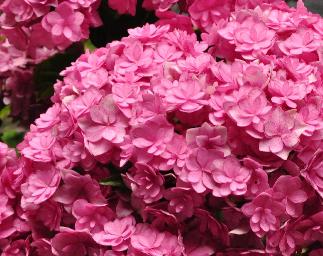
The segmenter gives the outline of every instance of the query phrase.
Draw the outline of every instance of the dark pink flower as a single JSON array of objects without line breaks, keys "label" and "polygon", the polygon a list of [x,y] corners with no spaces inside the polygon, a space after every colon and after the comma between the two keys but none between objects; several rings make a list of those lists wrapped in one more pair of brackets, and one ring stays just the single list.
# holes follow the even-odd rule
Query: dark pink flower
[{"label": "dark pink flower", "polygon": [[252,231],[256,233],[256,235],[260,237],[264,236],[267,232],[271,231],[275,231],[279,229],[280,223],[280,218],[284,211],[284,205],[280,202],[273,199],[271,194],[264,192],[253,199],[253,201],[242,206],[242,211],[246,216],[250,217],[250,224]]},{"label": "dark pink flower", "polygon": [[45,165],[43,169],[36,170],[30,175],[25,183],[21,187],[24,202],[27,204],[39,204],[49,199],[56,191],[59,185],[61,178],[60,172],[54,167],[50,165]]},{"label": "dark pink flower", "polygon": [[155,255],[153,256],[162,255],[167,255],[178,256],[182,255],[183,249],[179,242],[177,237],[168,232],[160,232],[153,227],[147,224],[137,224],[135,232],[131,237],[131,249],[133,249],[133,255]]},{"label": "dark pink flower", "polygon": [[80,231],[87,231],[93,234],[97,233],[102,231],[104,226],[106,222],[110,221],[114,216],[113,212],[107,205],[101,204],[93,204],[89,203],[84,199],[79,199],[74,202],[72,208],[72,214],[76,219],[75,226],[75,230]]},{"label": "dark pink flower", "polygon": [[98,243],[107,246],[112,246],[113,250],[118,251],[122,251],[126,250],[135,230],[135,220],[132,216],[128,216],[123,218],[107,222],[104,225],[104,231],[99,232],[94,234],[93,239]]},{"label": "dark pink flower", "polygon": [[133,195],[137,197],[142,199],[147,204],[157,201],[162,198],[163,192],[163,187],[164,179],[162,175],[155,169],[145,164],[137,163],[125,176],[125,180],[132,191]]}]

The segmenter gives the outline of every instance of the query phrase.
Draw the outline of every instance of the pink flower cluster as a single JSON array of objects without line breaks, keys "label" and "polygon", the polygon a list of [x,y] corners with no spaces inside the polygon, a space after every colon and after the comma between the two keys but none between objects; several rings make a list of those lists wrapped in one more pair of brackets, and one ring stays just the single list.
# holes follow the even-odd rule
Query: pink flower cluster
[{"label": "pink flower cluster", "polygon": [[[323,113],[322,109],[323,55],[322,18],[307,11],[300,1],[296,9],[289,8],[283,1],[231,0],[219,5],[219,1],[187,1],[187,10],[195,24],[202,30],[202,41],[186,30],[177,29],[181,24],[157,26],[148,24],[141,28],[129,29],[129,36],[92,52],[87,52],[61,73],[63,79],[56,82],[52,106],[36,120],[18,148],[21,155],[18,161],[13,152],[3,145],[1,165],[0,218],[0,248],[6,255],[105,256],[126,256],[291,255],[307,250],[313,256],[322,254],[323,232]],[[44,22],[53,34],[74,36],[79,26],[66,31],[53,23],[58,14],[48,15]],[[166,9],[177,1],[152,1],[144,2]],[[82,17],[76,14],[73,21],[80,22]],[[1,226],[11,227],[10,232]]]},{"label": "pink flower cluster", "polygon": [[28,109],[34,89],[33,78],[34,66],[75,42],[89,38],[89,28],[101,25],[101,21],[97,12],[100,2],[99,0],[67,0],[63,1],[51,0],[2,0],[0,4],[0,80],[1,91],[3,95],[3,102],[10,105],[12,110],[11,114],[24,119],[28,119]]}]

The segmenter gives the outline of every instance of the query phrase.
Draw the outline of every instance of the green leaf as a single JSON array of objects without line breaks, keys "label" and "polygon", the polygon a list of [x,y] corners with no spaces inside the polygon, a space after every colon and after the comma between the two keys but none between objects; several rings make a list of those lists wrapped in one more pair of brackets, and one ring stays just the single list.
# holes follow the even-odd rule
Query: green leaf
[{"label": "green leaf", "polygon": [[1,137],[1,141],[2,141],[11,147],[16,147],[16,145],[22,141],[24,134],[23,132],[18,132],[14,130],[6,130],[8,131],[4,131]]},{"label": "green leaf", "polygon": [[87,49],[91,52],[95,50],[96,48],[90,39],[87,39],[89,40],[84,41],[83,46],[84,44],[84,50],[86,51]]},{"label": "green leaf", "polygon": [[118,180],[104,180],[100,182],[100,184],[106,186],[119,187],[123,187],[124,185],[122,181]]},{"label": "green leaf", "polygon": [[2,120],[6,118],[10,115],[10,106],[8,105],[4,107],[0,110],[0,119]]}]

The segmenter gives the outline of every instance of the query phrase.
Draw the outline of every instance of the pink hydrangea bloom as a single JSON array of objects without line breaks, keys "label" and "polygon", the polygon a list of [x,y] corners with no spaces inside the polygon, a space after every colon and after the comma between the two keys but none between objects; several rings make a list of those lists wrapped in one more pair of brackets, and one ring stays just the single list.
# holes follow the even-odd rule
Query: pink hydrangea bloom
[{"label": "pink hydrangea bloom", "polygon": [[250,17],[239,23],[234,21],[230,23],[223,29],[219,30],[219,34],[228,41],[236,46],[236,51],[241,53],[245,59],[252,59],[256,58],[260,54],[266,54],[269,50],[274,45],[275,41],[275,32],[267,27],[266,27],[264,23],[253,18],[254,17]]},{"label": "pink hydrangea bloom", "polygon": [[229,157],[225,159],[219,159],[214,161],[214,169],[211,174],[212,178],[206,186],[207,186],[211,189],[214,196],[221,197],[228,196],[229,194],[240,195],[244,195],[247,191],[247,183],[250,178],[250,170],[240,165],[239,161],[233,157]]},{"label": "pink hydrangea bloom", "polygon": [[78,41],[87,36],[84,33],[85,30],[81,27],[87,26],[84,15],[80,12],[75,10],[69,3],[64,2],[58,5],[55,11],[49,13],[43,18],[42,23],[43,28],[47,31],[51,33],[53,40],[59,42],[69,41],[74,42]]},{"label": "pink hydrangea bloom", "polygon": [[319,39],[315,37],[315,35],[312,30],[308,29],[306,30],[300,30],[294,33],[288,38],[284,41],[280,42],[278,45],[280,49],[285,55],[290,56],[295,56],[300,55],[306,53],[312,52],[316,50],[320,47],[320,43],[321,44]]},{"label": "pink hydrangea bloom", "polygon": [[133,192],[133,195],[137,197],[142,199],[146,204],[151,203],[157,201],[162,198],[163,192],[163,186],[164,180],[162,176],[156,170],[145,164],[137,163],[134,168],[133,168],[126,174],[125,179],[129,186]]},{"label": "pink hydrangea bloom", "polygon": [[67,229],[67,230],[59,233],[51,240],[52,252],[55,256],[66,256],[75,255],[84,256],[88,255],[88,251],[90,246],[94,247],[95,245],[94,241],[92,240],[90,235],[88,233],[71,230]]},{"label": "pink hydrangea bloom", "polygon": [[109,8],[110,7],[115,10],[116,10],[121,14],[129,13],[130,14],[134,16],[136,12],[136,10],[137,0],[128,0],[121,2],[117,0],[110,0],[108,4],[109,4]]},{"label": "pink hydrangea bloom", "polygon": [[272,106],[268,102],[265,94],[261,90],[257,89],[249,89],[243,88],[241,95],[238,100],[237,105],[233,106],[228,112],[230,116],[236,121],[238,126],[243,127],[248,126],[252,124],[259,124],[265,115],[271,110]]},{"label": "pink hydrangea bloom", "polygon": [[135,232],[131,237],[131,249],[133,249],[133,255],[141,255],[139,254],[148,255],[171,255],[178,256],[182,255],[183,250],[181,245],[180,245],[177,237],[168,232],[159,232],[156,228],[152,227],[147,224],[137,224]]},{"label": "pink hydrangea bloom", "polygon": [[155,155],[160,155],[164,153],[166,146],[171,140],[173,136],[173,127],[167,122],[163,116],[156,116],[156,117],[139,126],[134,128],[131,133],[132,137],[132,142],[134,146],[141,149],[146,149],[147,153]]},{"label": "pink hydrangea bloom", "polygon": [[227,132],[225,127],[217,126],[219,127],[213,127],[207,123],[203,123],[200,128],[196,128],[188,129],[186,133],[186,139],[187,143],[190,148],[200,147],[205,148],[210,150],[214,150],[223,154],[223,156],[227,156],[230,154],[230,150],[227,144]]},{"label": "pink hydrangea bloom", "polygon": [[273,197],[278,201],[283,202],[286,208],[286,213],[293,217],[297,217],[301,214],[302,210],[303,203],[309,198],[306,192],[305,187],[301,180],[297,177],[293,177],[285,175],[278,178],[273,187]]},{"label": "pink hydrangea bloom", "polygon": [[264,132],[265,138],[259,142],[259,150],[266,152],[271,152],[275,154],[283,159],[287,159],[290,151],[298,144],[300,136],[304,130],[304,126],[300,122],[295,115],[295,112],[290,111],[286,112],[279,108],[276,108],[271,114],[269,118],[264,123]]},{"label": "pink hydrangea bloom", "polygon": [[302,175],[312,186],[319,194],[322,198],[323,196],[322,176],[321,173],[323,154],[322,150],[317,150],[319,151],[315,152],[310,161],[304,170],[302,170]]},{"label": "pink hydrangea bloom", "polygon": [[60,182],[61,176],[57,169],[49,165],[48,165],[41,169],[37,170],[29,176],[26,182],[21,187],[25,203],[32,204],[39,204],[47,200],[54,194],[58,187]]},{"label": "pink hydrangea bloom", "polygon": [[122,114],[116,107],[111,96],[107,96],[102,99],[99,105],[95,105],[91,107],[89,115],[79,120],[79,125],[85,135],[85,137],[88,141],[87,147],[90,152],[95,156],[100,155],[106,152],[111,149],[113,143],[114,144],[123,143],[125,134],[125,129],[127,126],[125,117]]},{"label": "pink hydrangea bloom", "polygon": [[93,239],[98,243],[107,246],[112,246],[113,250],[118,251],[123,251],[127,249],[131,238],[132,238],[135,231],[135,220],[132,216],[128,216],[121,219],[116,219],[112,221],[106,222],[104,225],[104,231],[100,232],[94,234]]},{"label": "pink hydrangea bloom", "polygon": [[[0,143],[0,251],[40,255],[138,256],[221,255],[292,255],[305,248],[313,248],[323,240],[321,197],[323,193],[321,171],[323,139],[322,88],[322,52],[317,43],[322,41],[319,16],[309,13],[300,0],[296,9],[290,8],[284,1],[232,0],[222,2],[193,0],[183,1],[170,1],[144,0],[144,8],[157,9],[158,15],[167,19],[166,26],[149,24],[129,30],[129,36],[92,52],[87,51],[60,74],[62,78],[54,86],[53,106],[37,119],[18,148],[20,155]],[[38,57],[38,47],[49,47],[54,52],[70,45],[74,36],[85,39],[90,26],[98,26],[97,11],[100,1],[85,0],[43,1],[27,0],[33,10],[32,17],[26,9],[26,21],[15,21],[20,31],[7,27],[12,20],[9,13],[1,13],[0,23],[6,22],[5,33],[7,38],[0,48],[4,63],[0,73],[8,87],[16,89],[15,97],[20,97],[18,83],[14,78],[22,64],[29,68],[32,63],[22,61],[25,57],[25,49],[30,48]],[[122,13],[134,11],[129,6],[115,2]],[[71,38],[65,37],[65,25],[71,21]],[[19,39],[17,51],[5,45]],[[61,33],[57,39],[51,34],[56,24]],[[62,22],[50,23],[63,13],[67,15]],[[202,40],[198,39],[193,30],[202,30]],[[48,31],[41,26],[40,21],[48,26]]]},{"label": "pink hydrangea bloom", "polygon": [[192,217],[194,213],[194,209],[195,207],[199,207],[202,203],[203,201],[202,197],[190,189],[189,188],[181,187],[175,187],[166,192],[165,190],[164,196],[169,202],[168,208],[169,212],[173,213],[179,216],[179,218],[183,219]]},{"label": "pink hydrangea bloom", "polygon": [[88,203],[85,199],[79,199],[74,202],[72,208],[72,214],[77,220],[75,224],[75,230],[80,231],[88,231],[91,233],[97,233],[103,230],[105,223],[109,221],[113,218],[114,214],[110,208],[105,205],[101,205]]},{"label": "pink hydrangea bloom", "polygon": [[242,207],[242,211],[246,216],[250,217],[250,224],[252,231],[256,233],[258,237],[264,235],[270,231],[274,231],[278,229],[280,224],[280,218],[284,211],[284,205],[280,202],[273,199],[271,194],[264,192],[260,194],[255,198],[254,198],[252,202],[246,204]]}]

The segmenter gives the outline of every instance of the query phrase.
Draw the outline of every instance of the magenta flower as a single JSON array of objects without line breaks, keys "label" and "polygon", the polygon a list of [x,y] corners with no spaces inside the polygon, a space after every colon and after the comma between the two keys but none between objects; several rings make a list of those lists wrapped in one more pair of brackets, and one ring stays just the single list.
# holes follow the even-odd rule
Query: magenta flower
[{"label": "magenta flower", "polygon": [[300,30],[294,33],[288,38],[284,41],[280,42],[278,45],[281,51],[286,55],[291,56],[295,56],[300,55],[306,53],[312,52],[316,50],[320,47],[320,41],[315,35],[312,30],[308,29],[304,30]]},{"label": "magenta flower", "polygon": [[276,200],[281,202],[285,205],[286,209],[286,213],[294,217],[298,217],[302,212],[303,203],[309,198],[306,192],[305,187],[303,183],[299,177],[293,177],[286,175],[278,178],[273,187],[273,196]]},{"label": "magenta flower", "polygon": [[181,187],[175,187],[167,191],[165,191],[164,196],[167,200],[169,200],[168,208],[169,212],[170,212],[176,215],[181,219],[189,218],[193,216],[194,212],[194,208],[199,206],[202,205],[203,200],[201,196],[190,189],[189,188]]},{"label": "magenta flower", "polygon": [[110,0],[109,3],[108,3],[111,8],[118,11],[118,13],[123,14],[128,13],[132,15],[133,16],[135,15],[136,11],[137,0],[128,0],[121,2],[117,0]]},{"label": "magenta flower", "polygon": [[145,164],[137,163],[134,168],[129,171],[124,178],[126,182],[133,192],[133,195],[137,197],[142,199],[147,204],[157,201],[162,198],[163,192],[163,186],[164,180],[162,175],[156,170]]},{"label": "magenta flower", "polygon": [[104,226],[106,222],[110,221],[114,217],[114,213],[112,211],[108,206],[104,205],[92,204],[83,199],[79,199],[74,202],[72,208],[72,214],[77,220],[75,224],[75,230],[80,231],[87,231],[93,234],[97,233],[102,231]]},{"label": "magenta flower", "polygon": [[213,127],[207,123],[203,123],[201,127],[197,128],[188,129],[186,133],[186,140],[190,148],[201,147],[219,152],[224,156],[228,156],[230,154],[230,150],[227,144],[227,132],[226,128],[221,126]]},{"label": "magenta flower", "polygon": [[304,83],[296,83],[290,80],[285,81],[279,80],[274,80],[269,84],[268,89],[272,96],[271,101],[276,104],[281,105],[285,103],[288,107],[292,108],[296,108],[297,106],[297,101],[299,101],[305,98],[306,94],[308,93],[308,89]]},{"label": "magenta flower", "polygon": [[91,237],[88,233],[75,231],[73,230],[68,229],[65,231],[63,231],[55,235],[55,237],[51,240],[52,252],[55,256],[68,256],[75,255],[84,256],[89,255],[88,252],[89,247],[94,246],[95,246],[95,244]]},{"label": "magenta flower", "polygon": [[321,170],[322,170],[323,163],[322,158],[323,160],[323,154],[322,150],[317,150],[319,151],[315,152],[311,159],[309,163],[303,171],[302,169],[302,175],[311,185],[317,192],[322,198],[323,196],[323,179]]},{"label": "magenta flower", "polygon": [[93,239],[98,243],[107,246],[112,246],[113,250],[118,251],[122,251],[126,250],[135,230],[135,221],[133,217],[132,216],[128,216],[121,219],[116,219],[113,221],[106,222],[104,225],[104,231],[99,232],[94,234]]},{"label": "magenta flower", "polygon": [[221,197],[228,196],[229,194],[240,195],[244,195],[247,191],[247,184],[250,178],[250,170],[245,167],[241,166],[239,162],[236,158],[232,157],[227,157],[229,158],[215,160],[213,164],[214,164],[214,169],[212,172],[212,180],[207,186],[211,189],[214,196]]},{"label": "magenta flower", "polygon": [[95,156],[100,155],[107,152],[112,148],[112,144],[116,144],[124,142],[125,132],[125,128],[127,127],[126,120],[122,113],[118,110],[113,101],[112,96],[105,96],[98,105],[91,106],[89,115],[79,120],[78,123],[80,127],[84,133],[85,137],[88,141],[88,144],[86,144],[87,149]]},{"label": "magenta flower", "polygon": [[267,100],[265,94],[261,90],[257,89],[248,89],[243,87],[242,90],[240,98],[238,100],[237,105],[233,106],[228,112],[231,118],[236,122],[239,127],[244,127],[248,126],[252,124],[259,124],[267,113],[271,110],[272,107]]},{"label": "magenta flower", "polygon": [[156,116],[156,117],[139,126],[134,128],[131,133],[133,139],[132,142],[134,146],[141,149],[145,149],[149,154],[157,155],[162,155],[166,149],[166,145],[170,142],[173,136],[173,127],[167,122],[163,116]]},{"label": "magenta flower", "polygon": [[189,112],[194,112],[202,108],[205,103],[206,105],[206,100],[204,100],[204,93],[201,89],[200,84],[196,81],[178,81],[180,82],[175,81],[173,87],[167,92],[166,99],[169,104],[173,105],[173,108],[177,109],[181,111],[191,113]]},{"label": "magenta flower", "polygon": [[39,204],[47,200],[54,194],[58,187],[60,182],[61,176],[58,170],[54,167],[48,165],[41,169],[37,170],[29,176],[27,180],[21,187],[22,192],[25,203],[30,204]]},{"label": "magenta flower", "polygon": [[180,245],[177,237],[168,232],[160,232],[153,227],[147,224],[137,224],[135,232],[131,237],[131,249],[133,249],[133,255],[155,255],[153,256],[162,255],[169,255],[178,256],[182,255],[183,250],[181,245]]},{"label": "magenta flower", "polygon": [[284,211],[284,205],[280,202],[273,199],[271,194],[264,192],[256,197],[252,202],[246,204],[242,206],[242,211],[246,216],[250,217],[250,226],[253,232],[255,232],[259,237],[264,236],[267,232],[272,231],[277,231],[280,225],[280,218]]},{"label": "magenta flower", "polygon": [[81,175],[73,171],[69,170],[64,173],[62,178],[64,182],[62,186],[61,185],[55,194],[54,200],[66,206],[71,207],[74,202],[78,199],[84,199],[91,203],[96,204],[104,204],[106,200],[103,196],[98,183],[88,175]]},{"label": "magenta flower", "polygon": [[290,111],[286,112],[279,108],[276,108],[271,114],[268,119],[264,123],[264,132],[265,138],[259,142],[259,150],[265,152],[271,152],[283,159],[287,159],[290,151],[299,143],[299,137],[303,132],[305,128],[300,122],[295,115],[295,112]]},{"label": "magenta flower", "polygon": [[80,12],[73,9],[72,5],[67,2],[63,2],[53,11],[49,13],[43,18],[42,23],[43,28],[47,31],[51,33],[54,41],[62,42],[67,40],[68,41],[75,42],[80,40],[85,37],[84,30],[81,29],[85,24],[85,19],[84,15]]}]

